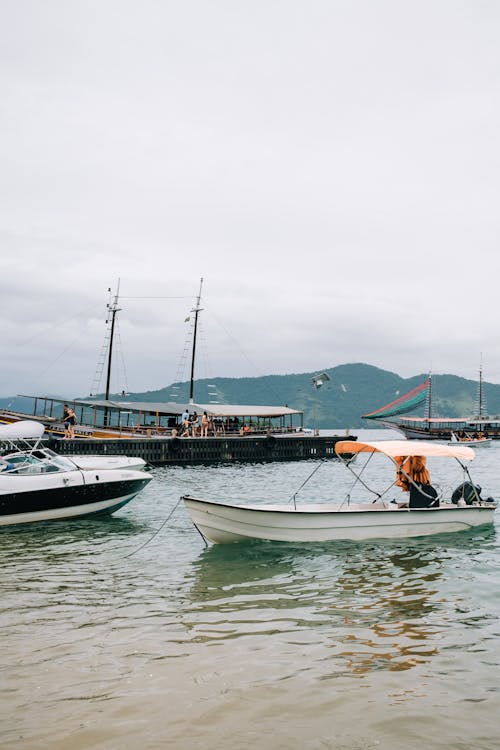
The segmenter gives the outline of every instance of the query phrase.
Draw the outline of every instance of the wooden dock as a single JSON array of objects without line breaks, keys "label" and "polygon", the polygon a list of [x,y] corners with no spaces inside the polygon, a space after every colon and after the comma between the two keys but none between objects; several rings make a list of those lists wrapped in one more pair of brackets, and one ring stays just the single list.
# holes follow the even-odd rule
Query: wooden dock
[{"label": "wooden dock", "polygon": [[347,439],[356,440],[356,436],[346,435],[326,436],[300,435],[270,436],[241,436],[201,438],[197,437],[114,439],[84,439],[66,440],[50,438],[42,441],[56,452],[62,455],[78,454],[83,455],[123,455],[140,457],[152,465],[187,465],[244,462],[292,461],[314,459],[335,458],[335,442]]}]

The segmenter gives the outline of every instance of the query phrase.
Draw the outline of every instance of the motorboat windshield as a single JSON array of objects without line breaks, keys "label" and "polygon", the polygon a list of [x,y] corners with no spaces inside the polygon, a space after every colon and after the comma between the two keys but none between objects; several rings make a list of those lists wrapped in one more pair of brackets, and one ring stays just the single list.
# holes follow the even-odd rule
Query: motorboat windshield
[{"label": "motorboat windshield", "polygon": [[75,471],[76,467],[70,460],[56,454],[52,457],[35,455],[35,453],[29,453],[19,452],[6,455],[0,461],[0,472],[12,474],[36,474]]}]

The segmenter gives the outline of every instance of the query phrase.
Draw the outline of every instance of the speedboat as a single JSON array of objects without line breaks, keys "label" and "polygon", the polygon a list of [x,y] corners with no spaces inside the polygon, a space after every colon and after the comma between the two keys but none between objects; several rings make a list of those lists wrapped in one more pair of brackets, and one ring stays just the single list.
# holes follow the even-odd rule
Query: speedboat
[{"label": "speedboat", "polygon": [[[60,458],[58,454],[40,442],[44,432],[44,426],[32,420],[19,420],[18,422],[0,426],[0,446],[5,440],[11,450],[15,452],[20,443],[34,455],[40,459],[52,460]],[[65,457],[74,463],[79,469],[122,469],[145,470],[148,464],[143,458],[117,455],[90,455],[71,454]]]},{"label": "speedboat", "polygon": [[[355,479],[362,492],[370,495],[369,502],[351,502],[352,486],[345,498],[337,504],[320,502],[297,504],[294,496],[293,505],[261,503],[243,504],[226,503],[192,497],[188,495],[182,497],[193,523],[204,538],[217,543],[239,542],[254,539],[291,542],[322,542],[334,540],[366,540],[417,537],[465,530],[493,523],[496,504],[492,498],[482,499],[480,487],[472,482],[466,463],[475,457],[474,449],[466,446],[403,440],[365,442],[345,440],[336,443],[335,450]],[[411,457],[455,459],[461,471],[461,482],[453,492],[439,492],[430,485],[419,483],[404,471],[405,461]],[[384,476],[384,486],[380,489],[370,489],[365,476],[366,463],[358,469],[355,458],[364,453],[368,460],[375,456],[387,458],[392,469],[392,479],[388,482]],[[410,490],[403,503],[390,497],[400,482],[401,473],[405,475]]]},{"label": "speedboat", "polygon": [[[83,457],[89,460],[87,466],[77,457],[60,456],[40,445],[40,438],[44,428],[37,423],[10,425],[0,430],[0,443],[2,450],[0,461],[0,526],[50,520],[75,518],[104,513],[110,514],[122,507],[135,497],[152,479],[144,471],[128,467],[140,465],[135,458],[119,465],[119,461],[113,462],[113,458],[121,459],[123,457]],[[19,450],[19,444],[23,440],[24,450]],[[30,444],[29,440],[34,440],[34,445]]]},{"label": "speedboat", "polygon": [[[98,469],[130,469],[138,471],[144,471],[147,466],[147,462],[143,459],[139,457],[133,457],[114,455],[89,455],[71,454],[66,457],[78,468],[86,470]],[[62,457],[49,448],[40,446],[32,451],[33,455],[50,460],[58,459]]]}]

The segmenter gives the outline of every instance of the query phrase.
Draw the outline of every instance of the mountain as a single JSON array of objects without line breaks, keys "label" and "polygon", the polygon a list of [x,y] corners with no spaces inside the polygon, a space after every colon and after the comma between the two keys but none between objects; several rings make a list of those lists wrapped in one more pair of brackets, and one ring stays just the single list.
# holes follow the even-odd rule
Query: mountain
[{"label": "mountain", "polygon": [[[392,401],[422,383],[427,378],[427,374],[419,374],[405,379],[394,373],[363,363],[341,365],[324,370],[331,378],[319,390],[315,389],[311,378],[318,372],[282,375],[271,375],[248,378],[214,378],[195,381],[194,401],[198,403],[208,403],[212,402],[240,404],[285,405],[304,411],[304,425],[326,429],[365,428],[376,427],[376,423],[361,418],[363,414],[371,412]],[[449,374],[432,376],[433,415],[456,416],[471,415],[476,412],[478,382]],[[189,382],[175,383],[159,390],[126,394],[126,401],[166,402],[173,401],[184,403],[189,399]],[[487,411],[492,415],[500,413],[500,385],[483,382],[483,394]],[[9,408],[29,413],[34,405],[28,399],[0,399],[0,408]],[[413,413],[423,415],[426,408],[422,406]],[[125,401],[123,396],[114,393],[113,398]]]}]

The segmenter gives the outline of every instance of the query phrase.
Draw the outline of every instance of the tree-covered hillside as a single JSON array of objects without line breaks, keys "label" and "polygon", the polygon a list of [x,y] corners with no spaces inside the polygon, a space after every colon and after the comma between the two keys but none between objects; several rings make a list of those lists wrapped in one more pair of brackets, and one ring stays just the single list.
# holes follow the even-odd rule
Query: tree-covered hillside
[{"label": "tree-covered hillside", "polygon": [[[375,423],[362,419],[362,415],[370,412],[392,401],[422,383],[428,376],[423,373],[405,379],[394,373],[361,363],[341,365],[323,370],[331,377],[319,390],[315,389],[312,380],[315,372],[284,375],[273,375],[251,378],[215,378],[195,382],[194,402],[207,403],[216,400],[221,403],[276,405],[285,405],[304,411],[304,424],[322,428],[369,427]],[[477,382],[452,375],[433,375],[433,414],[454,416],[475,414],[478,389]],[[189,383],[176,383],[161,390],[130,394],[128,398],[132,400],[163,401],[184,401],[188,399]],[[485,383],[483,388],[486,404],[490,414],[500,413],[500,385]],[[414,413],[424,415],[424,406]]]},{"label": "tree-covered hillside", "polygon": [[[195,385],[194,400],[198,403],[216,402],[230,404],[286,405],[304,411],[304,425],[322,428],[358,428],[376,426],[373,422],[362,419],[362,415],[375,410],[394,400],[422,383],[427,376],[423,373],[405,379],[394,373],[361,363],[355,363],[324,369],[331,379],[316,391],[312,381],[315,372],[247,378],[215,378],[197,381]],[[478,382],[447,374],[432,376],[433,412],[435,416],[452,416],[473,415],[477,410]],[[172,384],[160,390],[128,394],[126,400],[157,402],[173,401],[183,403],[189,400],[189,384],[185,382]],[[491,416],[500,413],[500,385],[485,383],[483,389],[487,410]],[[10,398],[0,400],[0,407],[29,412],[34,404],[26,399]],[[64,398],[79,397],[78,394],[64,393]],[[116,400],[124,400],[120,394],[114,394]],[[423,405],[416,413],[425,414]]]}]

